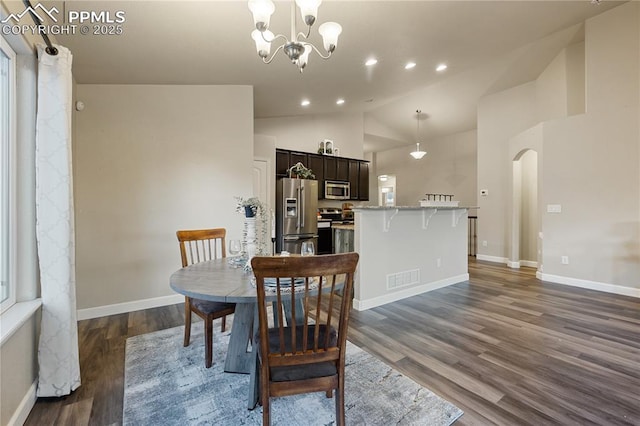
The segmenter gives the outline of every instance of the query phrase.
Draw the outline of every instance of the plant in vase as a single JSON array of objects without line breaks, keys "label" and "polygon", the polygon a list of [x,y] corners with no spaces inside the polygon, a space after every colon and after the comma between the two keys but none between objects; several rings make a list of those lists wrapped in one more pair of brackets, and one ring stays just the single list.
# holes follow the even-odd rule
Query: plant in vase
[{"label": "plant in vase", "polygon": [[243,214],[244,220],[243,245],[244,249],[240,258],[247,261],[243,268],[248,272],[251,270],[250,265],[251,257],[258,255],[265,255],[268,253],[266,249],[266,239],[268,215],[266,207],[257,197],[253,197],[245,199],[241,197],[235,197],[237,201],[236,211]]},{"label": "plant in vase", "polygon": [[254,217],[258,214],[264,213],[265,207],[263,203],[256,197],[252,197],[247,199],[240,197],[236,197],[237,202],[236,211],[243,213],[247,217]]},{"label": "plant in vase", "polygon": [[315,175],[314,175],[312,170],[306,167],[300,162],[298,162],[287,170],[290,178],[313,179],[315,179]]}]

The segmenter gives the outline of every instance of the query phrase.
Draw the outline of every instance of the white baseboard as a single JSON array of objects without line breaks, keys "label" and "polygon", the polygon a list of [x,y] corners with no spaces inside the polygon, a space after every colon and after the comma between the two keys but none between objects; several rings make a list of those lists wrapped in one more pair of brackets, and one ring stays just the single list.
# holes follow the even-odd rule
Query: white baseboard
[{"label": "white baseboard", "polygon": [[26,394],[21,401],[13,415],[7,424],[9,426],[22,426],[26,421],[28,416],[32,409],[35,404],[37,398],[36,393],[37,389],[38,379],[36,379],[29,388]]},{"label": "white baseboard", "polygon": [[498,263],[507,264],[508,260],[507,258],[501,257],[491,256],[487,255],[477,254],[476,257],[477,261],[478,260],[493,262]]},{"label": "white baseboard", "polygon": [[640,288],[634,288],[599,282],[574,278],[541,273],[538,278],[544,281],[566,285],[583,288],[632,297],[640,298]]},{"label": "white baseboard", "polygon": [[475,256],[477,260],[489,261],[490,262],[505,264],[511,268],[517,269],[523,266],[537,268],[537,262],[533,261],[523,260],[515,261],[511,261],[507,258],[494,256],[484,255],[479,254]]},{"label": "white baseboard", "polygon": [[174,294],[176,295],[165,296],[153,298],[96,307],[93,308],[81,309],[77,311],[77,319],[82,320],[130,312],[157,307],[170,305],[178,303],[184,302],[184,295]]},{"label": "white baseboard", "polygon": [[353,305],[355,310],[362,311],[389,303],[437,289],[450,285],[470,280],[469,279],[469,274],[467,273],[445,279],[428,283],[398,291],[390,293],[370,299],[365,300],[353,299]]}]

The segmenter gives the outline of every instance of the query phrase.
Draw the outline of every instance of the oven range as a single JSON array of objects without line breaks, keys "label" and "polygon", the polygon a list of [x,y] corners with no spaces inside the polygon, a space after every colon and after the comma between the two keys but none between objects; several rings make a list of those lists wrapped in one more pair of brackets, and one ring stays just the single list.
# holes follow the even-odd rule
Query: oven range
[{"label": "oven range", "polygon": [[343,211],[339,208],[318,208],[318,254],[329,254],[335,252],[334,246],[332,224],[353,224],[353,219],[343,220]]}]

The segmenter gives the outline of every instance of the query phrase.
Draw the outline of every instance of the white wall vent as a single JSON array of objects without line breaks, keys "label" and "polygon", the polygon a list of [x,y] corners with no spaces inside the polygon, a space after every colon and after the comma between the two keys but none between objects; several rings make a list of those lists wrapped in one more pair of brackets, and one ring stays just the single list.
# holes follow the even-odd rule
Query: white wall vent
[{"label": "white wall vent", "polygon": [[413,269],[415,270],[410,270],[387,275],[386,278],[387,286],[387,290],[391,290],[403,287],[420,283],[420,269]]}]

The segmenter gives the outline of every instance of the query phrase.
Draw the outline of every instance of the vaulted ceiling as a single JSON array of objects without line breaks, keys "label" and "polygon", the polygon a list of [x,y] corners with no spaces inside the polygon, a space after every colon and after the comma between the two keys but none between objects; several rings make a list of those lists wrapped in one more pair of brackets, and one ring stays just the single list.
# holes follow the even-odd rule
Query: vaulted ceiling
[{"label": "vaulted ceiling", "polygon": [[[74,76],[78,84],[178,84],[195,85],[228,84],[254,86],[255,117],[260,118],[361,111],[365,113],[365,128],[368,133],[366,151],[376,151],[413,143],[415,138],[415,109],[420,108],[428,118],[423,127],[425,139],[475,128],[477,100],[486,94],[535,79],[560,49],[583,38],[581,22],[621,3],[610,0],[594,6],[587,0],[555,1],[324,1],[319,10],[318,22],[337,21],[344,28],[333,58],[325,61],[312,54],[303,75],[281,52],[269,66],[261,63],[250,35],[254,25],[246,1],[203,1],[70,1],[60,5],[67,9],[98,11],[125,11],[122,35],[60,35],[57,40],[72,50]],[[277,1],[270,29],[275,33],[289,34],[291,3]],[[379,60],[377,65],[365,68],[364,61],[373,56]],[[434,71],[438,63],[448,63],[448,69],[442,73]],[[322,45],[315,27],[310,40]],[[418,65],[410,70],[403,69],[408,60]],[[312,103],[306,107],[299,106],[304,97]],[[342,106],[335,105],[338,98],[346,99]]]}]

